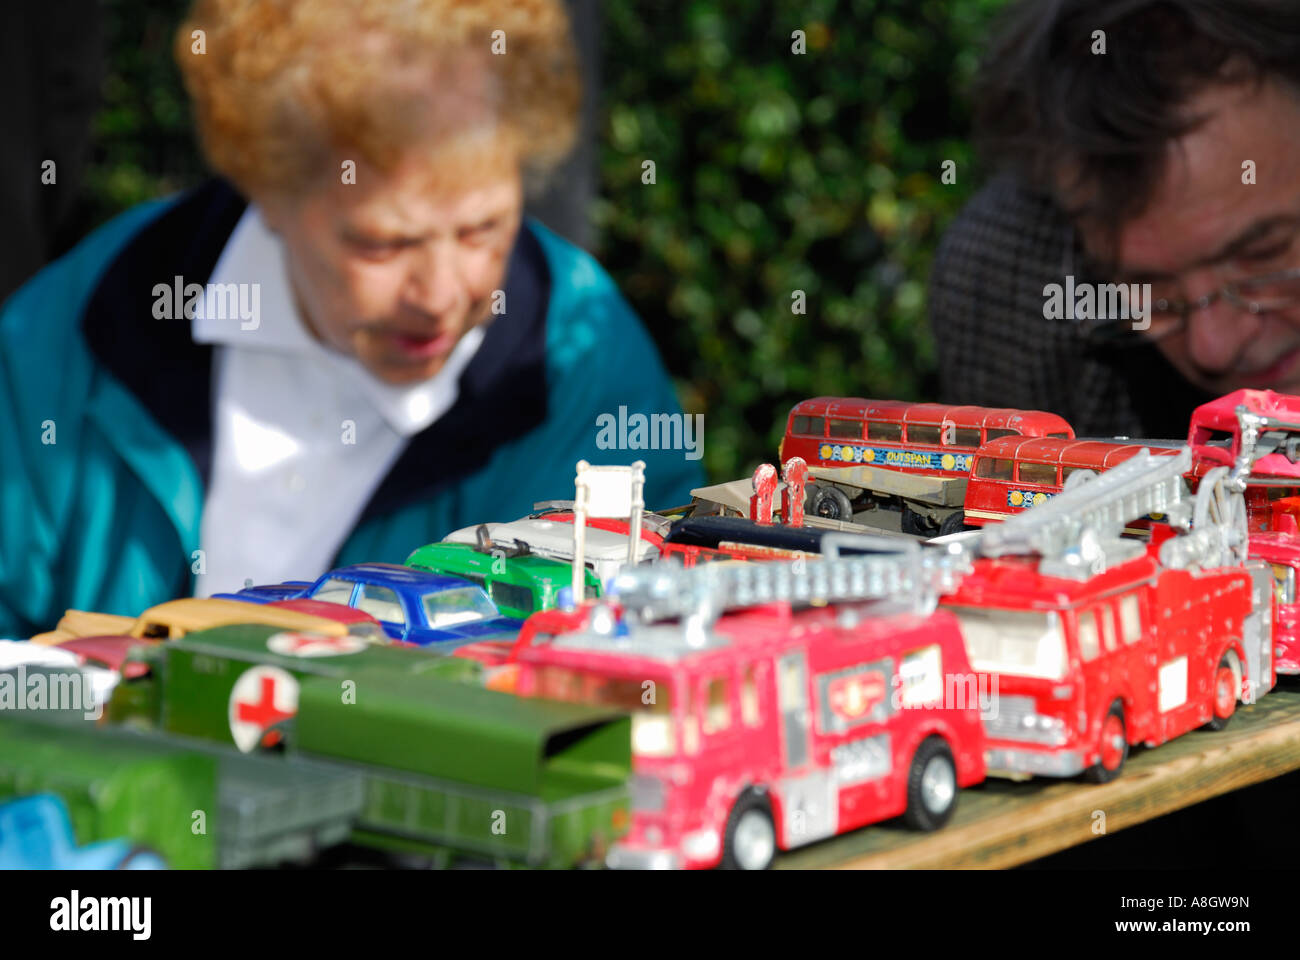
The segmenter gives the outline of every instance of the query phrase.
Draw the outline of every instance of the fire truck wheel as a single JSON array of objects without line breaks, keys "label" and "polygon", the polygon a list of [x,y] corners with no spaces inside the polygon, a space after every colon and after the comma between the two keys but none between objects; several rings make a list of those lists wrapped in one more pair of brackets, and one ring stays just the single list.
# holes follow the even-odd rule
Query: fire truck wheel
[{"label": "fire truck wheel", "polygon": [[950,748],[942,738],[932,735],[922,742],[914,755],[907,780],[907,806],[904,816],[905,822],[914,829],[929,831],[942,827],[950,817],[956,805],[957,785],[955,766]]},{"label": "fire truck wheel", "polygon": [[918,513],[905,503],[902,507],[900,521],[902,531],[910,535],[928,538],[936,535],[939,527],[930,518]]},{"label": "fire truck wheel", "polygon": [[733,808],[725,829],[723,855],[720,867],[730,870],[765,870],[770,867],[776,852],[776,835],[769,804],[764,798],[751,792],[741,795]]},{"label": "fire truck wheel", "polygon": [[1105,783],[1114,780],[1121,772],[1128,753],[1128,743],[1125,731],[1125,724],[1122,704],[1117,700],[1111,707],[1103,721],[1100,742],[1100,762],[1084,770],[1084,779],[1093,783]]},{"label": "fire truck wheel", "polygon": [[815,516],[835,520],[852,521],[853,513],[851,502],[846,494],[834,486],[817,484],[807,497],[806,511]]},{"label": "fire truck wheel", "polygon": [[1204,725],[1204,729],[1212,731],[1222,731],[1228,724],[1235,711],[1240,682],[1229,660],[1225,657],[1220,662],[1215,672],[1213,692],[1212,719]]},{"label": "fire truck wheel", "polygon": [[949,515],[939,524],[938,536],[945,536],[957,533],[968,529],[965,523],[964,511],[959,510]]}]

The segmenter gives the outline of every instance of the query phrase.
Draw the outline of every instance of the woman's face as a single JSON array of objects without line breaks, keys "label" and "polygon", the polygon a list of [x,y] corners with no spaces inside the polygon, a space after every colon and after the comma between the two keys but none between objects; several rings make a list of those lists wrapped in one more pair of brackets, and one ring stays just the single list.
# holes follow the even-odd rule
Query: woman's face
[{"label": "woman's face", "polygon": [[344,354],[355,356],[373,375],[390,384],[411,384],[438,374],[453,348],[468,331],[492,317],[493,292],[504,288],[506,267],[522,218],[522,181],[519,164],[512,151],[492,148],[490,141],[457,145],[455,149],[407,155],[387,174],[356,160],[355,183],[345,183],[343,156],[332,166],[340,174],[297,198],[258,198],[266,220],[285,243],[290,280],[305,323],[318,339]]}]

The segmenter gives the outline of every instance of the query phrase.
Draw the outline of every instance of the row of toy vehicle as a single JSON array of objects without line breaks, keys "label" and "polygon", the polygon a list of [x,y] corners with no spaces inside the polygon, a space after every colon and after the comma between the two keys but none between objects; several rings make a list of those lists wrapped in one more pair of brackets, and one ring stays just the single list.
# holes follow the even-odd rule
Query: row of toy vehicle
[{"label": "row of toy vehicle", "polygon": [[[965,524],[979,526],[1041,503],[1060,492],[1069,475],[1078,470],[1102,471],[1116,465],[1144,447],[1161,448],[1171,454],[1184,445],[1182,440],[1077,439],[1071,426],[1057,415],[1036,411],[824,397],[797,403],[788,416],[779,454],[782,463],[797,457],[807,465],[806,508],[811,516],[840,521],[859,519],[871,526],[892,527],[886,516],[897,512],[901,532],[923,537],[956,533]],[[1293,423],[1300,418],[1300,399],[1262,390],[1239,390],[1195,410],[1185,442],[1193,447],[1194,459],[1187,479],[1193,486],[1212,466],[1232,465],[1236,409],[1243,406],[1260,417]],[[1296,446],[1268,453],[1252,473],[1245,497],[1254,529],[1267,529],[1270,500],[1300,494],[1295,466]],[[724,484],[703,492],[722,508],[746,514],[747,491],[739,498]]]},{"label": "row of toy vehicle", "polygon": [[[442,860],[451,855],[469,855],[502,863],[557,867],[601,862],[606,847],[627,828],[630,721],[610,708],[535,701],[482,689],[474,662],[396,645],[375,645],[350,635],[307,633],[252,623],[197,631],[165,643],[133,647],[99,726],[72,711],[0,712],[0,798],[52,791],[80,811],[73,818],[80,843],[121,836],[156,850],[173,866],[258,866],[307,857],[346,838],[359,845]],[[192,831],[195,812],[203,813],[203,830]]]},{"label": "row of toy vehicle", "polygon": [[[527,622],[507,665],[494,668],[521,695],[616,704],[633,712],[633,829],[608,858],[613,866],[764,867],[778,851],[901,814],[917,827],[934,828],[950,815],[957,791],[991,772],[1110,779],[1119,774],[1130,744],[1157,745],[1199,726],[1222,728],[1241,700],[1252,701],[1273,687],[1271,572],[1248,559],[1225,470],[1206,476],[1194,497],[1183,480],[1192,452],[1168,458],[1141,453],[1108,474],[1079,477],[1054,501],[979,533],[978,560],[962,542],[923,547],[905,540],[832,539],[827,557],[790,562],[635,568],[616,578],[613,599],[580,610],[540,613]],[[1154,513],[1165,516],[1146,541],[1121,536],[1128,523]],[[855,544],[875,553],[845,557],[840,551]]]},{"label": "row of toy vehicle", "polygon": [[[1250,555],[1272,564],[1278,601],[1277,670],[1281,673],[1300,673],[1300,601],[1296,583],[1300,568],[1300,398],[1263,390],[1240,390],[1198,407],[1190,417],[1187,440],[1078,439],[1061,418],[1039,412],[833,398],[806,400],[790,411],[781,450],[786,474],[779,510],[784,523],[799,523],[789,501],[806,498],[807,523],[846,529],[883,524],[898,510],[902,531],[918,536],[945,535],[999,521],[1059,495],[1073,474],[1108,471],[1145,448],[1158,455],[1174,456],[1187,444],[1194,454],[1186,478],[1193,492],[1211,469],[1233,467],[1244,491],[1244,516],[1229,519],[1250,531]],[[696,511],[741,514],[769,523],[778,486],[774,470],[764,465],[748,480],[700,490]],[[1147,530],[1149,522],[1142,517],[1133,522],[1134,532]]]},{"label": "row of toy vehicle", "polygon": [[[980,779],[970,756],[1001,770],[1069,775],[1079,765],[1101,779],[1118,772],[1126,742],[1160,743],[1195,724],[1225,722],[1241,693],[1254,697],[1272,685],[1271,643],[1259,607],[1260,568],[1245,567],[1230,496],[1205,478],[1194,512],[1177,464],[1150,465],[1145,455],[1134,466],[1169,474],[1133,480],[1145,494],[1117,501],[1106,484],[1128,479],[1122,470],[1083,483],[1082,492],[1007,523],[1003,537],[1020,530],[1022,550],[1042,558],[981,559],[959,587],[958,554],[911,554],[906,540],[880,548],[887,556],[741,565],[714,563],[691,570],[631,567],[618,602],[635,597],[637,576],[660,585],[630,623],[613,607],[539,613],[509,649],[510,671],[492,672],[529,696],[605,702],[637,710],[631,738],[639,769],[631,784],[637,807],[633,836],[610,854],[614,865],[764,865],[773,851],[901,813],[922,827],[945,820],[958,787]],[[432,724],[418,707],[441,687],[474,689],[437,673],[475,668],[401,649],[376,648],[337,623],[320,637],[268,626],[240,645],[214,631],[181,637],[132,658],[134,676],[114,691],[113,718],[252,750],[280,744],[344,765],[386,758],[366,781],[367,807],[357,832],[372,842],[517,857],[504,838],[483,849],[483,817],[449,826],[429,811],[460,808],[435,799],[467,785],[412,745]],[[668,525],[650,515],[638,530],[646,558],[719,559],[772,559],[805,544],[753,544],[754,527],[704,534],[698,517]],[[360,564],[307,583],[251,589],[246,598],[266,603],[342,603],[369,616],[381,598],[367,588],[420,578],[407,568]],[[533,518],[519,538],[501,526],[474,533],[473,551],[497,561],[539,554],[540,533],[550,532],[558,563],[573,514],[557,508]],[[1101,498],[1128,523],[1155,511],[1177,522],[1145,543],[1082,536],[1076,514]],[[978,695],[959,705],[947,702],[952,677],[1021,684],[1003,712],[979,715]],[[593,801],[577,819],[600,834],[576,830],[586,854],[617,833],[617,813]],[[193,630],[145,616],[113,627],[148,641]],[[532,799],[506,808],[499,794],[490,809],[517,823],[522,812],[547,820]],[[1126,661],[1145,694],[1103,688]],[[631,523],[606,520],[595,526],[626,552]],[[403,608],[381,619],[384,632],[426,625]],[[1192,601],[1204,604],[1228,635],[1206,636]],[[347,696],[379,692],[373,724]],[[701,605],[669,625],[658,608],[688,601]],[[956,616],[930,604],[940,592],[960,598]],[[583,781],[583,796],[614,788],[607,779]],[[397,602],[425,606],[418,591],[393,590]],[[663,717],[645,714],[661,690],[669,695]],[[846,587],[816,579],[856,567]],[[1062,727],[1074,715],[1089,717],[1096,700],[1108,706],[1093,720]],[[771,599],[835,603],[798,609]],[[486,742],[477,739],[465,757],[483,754]],[[1046,541],[1025,534],[1046,525]],[[1159,670],[1146,678],[1137,661]],[[738,775],[737,757],[752,766]]]}]

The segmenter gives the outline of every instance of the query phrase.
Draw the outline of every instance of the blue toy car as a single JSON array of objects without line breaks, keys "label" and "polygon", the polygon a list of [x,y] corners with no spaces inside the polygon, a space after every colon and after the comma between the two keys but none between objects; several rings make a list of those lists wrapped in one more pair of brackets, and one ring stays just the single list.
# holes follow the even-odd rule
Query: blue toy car
[{"label": "blue toy car", "polygon": [[214,595],[220,598],[262,603],[303,598],[345,604],[374,616],[390,638],[422,646],[435,644],[449,648],[493,637],[510,636],[518,634],[522,621],[500,616],[498,609],[480,586],[459,578],[387,563],[362,563],[332,570],[313,583],[293,581],[278,585],[249,587],[236,593]]},{"label": "blue toy car", "polygon": [[109,840],[77,848],[68,812],[63,800],[55,794],[38,794],[8,801],[0,805],[0,869],[167,869],[164,861],[154,853],[136,847],[127,840]]}]

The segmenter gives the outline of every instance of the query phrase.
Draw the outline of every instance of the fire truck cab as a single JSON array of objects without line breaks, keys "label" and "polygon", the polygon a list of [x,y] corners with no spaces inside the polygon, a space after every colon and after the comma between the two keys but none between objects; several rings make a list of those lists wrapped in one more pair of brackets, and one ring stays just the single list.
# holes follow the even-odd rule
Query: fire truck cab
[{"label": "fire truck cab", "polygon": [[[1187,446],[1172,457],[1142,450],[1105,474],[1079,477],[1052,501],[984,529],[980,547],[985,556],[942,603],[961,620],[972,667],[999,691],[985,719],[990,772],[1070,777],[1081,773],[1096,783],[1118,776],[1131,744],[1157,745],[1200,726],[1222,729],[1240,701],[1252,702],[1273,687],[1273,576],[1265,564],[1248,559],[1243,502],[1227,483],[1225,468],[1205,475],[1194,498],[1184,481],[1193,453]],[[1169,520],[1152,525],[1149,541],[1122,538],[1126,523],[1158,512]]]},{"label": "fire truck cab", "polygon": [[1156,555],[1158,541],[1140,557],[1083,582],[1041,575],[1031,557],[980,559],[973,572],[943,604],[960,619],[973,669],[999,692],[985,719],[989,771],[1061,777],[1080,775],[1101,783],[1118,776],[1131,744],[1157,745],[1203,725],[1221,730],[1234,713],[1238,699],[1250,701],[1273,687],[1267,629],[1254,610],[1261,594],[1266,618],[1272,578],[1262,565],[1201,572],[1162,569]]},{"label": "fire truck cab", "polygon": [[[669,622],[644,622],[624,587],[616,585],[623,615],[595,608],[587,627],[523,649],[518,656],[518,693],[527,696],[615,704],[633,711],[633,815],[630,833],[607,857],[611,867],[766,869],[778,849],[786,850],[901,814],[915,828],[930,830],[947,822],[960,789],[984,779],[980,698],[955,618],[944,610],[895,607],[881,598],[799,607],[773,601],[732,609],[709,623],[692,614]],[[765,577],[798,576],[793,565],[774,562],[660,572],[689,586],[664,593],[675,598],[728,577],[761,587]],[[811,577],[824,560],[804,564]],[[869,565],[873,558],[854,558],[847,563]]]}]

